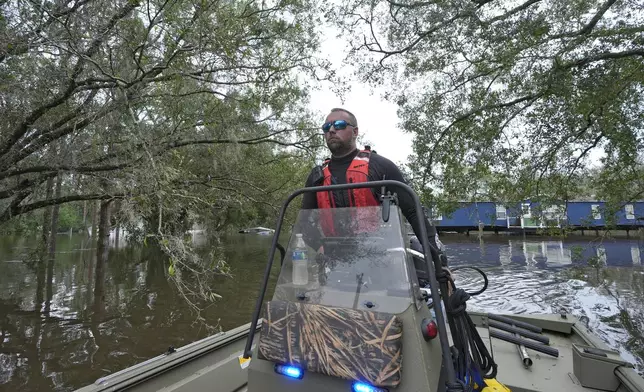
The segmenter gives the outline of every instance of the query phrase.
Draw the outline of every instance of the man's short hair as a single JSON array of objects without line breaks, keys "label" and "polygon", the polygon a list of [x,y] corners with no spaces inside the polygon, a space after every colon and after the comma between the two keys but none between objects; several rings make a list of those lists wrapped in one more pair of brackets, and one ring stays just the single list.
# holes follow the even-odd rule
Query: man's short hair
[{"label": "man's short hair", "polygon": [[354,114],[347,110],[342,108],[333,108],[332,110],[331,108],[331,113],[340,111],[344,112],[348,115],[352,125],[356,127],[358,127],[358,124],[357,119]]}]

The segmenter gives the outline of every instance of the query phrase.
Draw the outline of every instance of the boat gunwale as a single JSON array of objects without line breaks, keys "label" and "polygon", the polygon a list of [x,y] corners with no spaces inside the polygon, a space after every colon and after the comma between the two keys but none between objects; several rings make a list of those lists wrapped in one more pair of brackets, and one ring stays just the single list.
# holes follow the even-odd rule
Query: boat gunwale
[{"label": "boat gunwale", "polygon": [[[162,354],[103,377],[99,378],[92,383],[77,390],[77,392],[91,391],[116,390],[132,387],[173,369],[184,365],[206,355],[210,354],[231,344],[246,339],[250,331],[251,324],[250,322],[229,330],[221,332],[190,343],[175,349],[175,352]],[[255,332],[259,332],[263,323],[263,319],[259,319]],[[243,347],[238,350],[239,354],[243,354]]]}]

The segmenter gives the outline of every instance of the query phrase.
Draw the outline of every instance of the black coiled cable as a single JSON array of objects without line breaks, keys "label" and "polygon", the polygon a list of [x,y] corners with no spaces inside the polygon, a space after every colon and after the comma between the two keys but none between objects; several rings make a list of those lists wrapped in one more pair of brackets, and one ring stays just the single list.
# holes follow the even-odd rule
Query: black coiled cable
[{"label": "black coiled cable", "polygon": [[489,281],[485,273],[477,267],[465,266],[452,268],[451,272],[462,269],[474,269],[484,277],[484,284],[483,288],[473,293],[469,293],[463,289],[457,289],[450,274],[442,274],[441,279],[448,279],[454,289],[447,302],[447,314],[454,342],[452,349],[452,355],[458,380],[463,384],[448,386],[448,391],[473,391],[475,381],[472,376],[472,370],[477,371],[481,378],[495,378],[497,373],[497,366],[480,336],[473,322],[466,311],[466,302],[472,296],[481,294],[487,289]]},{"label": "black coiled cable", "polygon": [[[462,267],[458,267],[450,268],[450,271],[453,272],[464,269],[471,269],[476,271],[480,273],[484,279],[484,283],[483,287],[479,290],[474,292],[467,292],[470,296],[474,296],[478,295],[482,293],[487,289],[489,281],[487,276],[484,271],[477,267],[469,266],[460,266]],[[450,278],[451,285],[455,287],[454,281]]]},{"label": "black coiled cable", "polygon": [[[479,268],[471,266],[462,266],[460,267],[450,268],[450,272],[453,272],[464,269],[471,269],[476,271],[480,273],[484,279],[484,283],[483,287],[479,290],[474,292],[467,292],[470,296],[474,296],[478,295],[482,293],[487,289],[489,282],[488,278],[484,271]],[[450,282],[453,288],[456,287],[453,279],[444,269],[437,277],[437,281],[440,283],[445,283]],[[428,304],[429,309],[433,308],[433,302]]]}]

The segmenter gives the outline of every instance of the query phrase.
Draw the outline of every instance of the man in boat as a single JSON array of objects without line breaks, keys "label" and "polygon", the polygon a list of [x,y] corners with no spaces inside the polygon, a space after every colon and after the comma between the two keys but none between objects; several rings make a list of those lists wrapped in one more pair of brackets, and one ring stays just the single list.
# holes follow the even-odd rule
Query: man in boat
[{"label": "man in boat", "polygon": [[[305,187],[384,180],[394,180],[408,184],[401,171],[392,161],[372,151],[368,148],[362,151],[357,148],[357,138],[359,134],[358,122],[354,114],[345,109],[335,108],[328,114],[322,128],[327,146],[331,153],[331,158],[326,160],[323,165],[314,168],[307,179]],[[381,188],[363,188],[330,192],[307,193],[303,194],[302,209],[380,206]],[[420,229],[417,222],[417,214],[423,214],[428,236],[431,243],[437,246],[437,237],[435,229],[429,222],[423,211],[417,211],[412,197],[405,192],[397,191],[396,187],[387,187],[389,191],[397,193],[400,208],[407,220],[411,225],[416,236],[420,238]]]}]

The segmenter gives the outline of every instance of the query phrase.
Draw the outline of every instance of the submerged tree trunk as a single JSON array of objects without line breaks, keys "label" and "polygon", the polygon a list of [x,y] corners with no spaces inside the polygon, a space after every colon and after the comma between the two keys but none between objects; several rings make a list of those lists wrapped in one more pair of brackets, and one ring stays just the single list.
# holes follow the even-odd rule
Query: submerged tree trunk
[{"label": "submerged tree trunk", "polygon": [[[49,235],[51,227],[52,207],[46,207],[43,212],[42,233],[42,245],[46,248],[49,243]],[[46,187],[46,196],[45,200],[49,200],[53,197],[54,179],[53,177],[47,180]]]},{"label": "submerged tree trunk", "polygon": [[96,264],[94,284],[94,300],[90,326],[99,347],[99,351],[94,354],[101,358],[108,352],[100,349],[104,347],[104,339],[101,335],[98,326],[102,322],[105,311],[105,267],[108,260],[110,219],[110,210],[111,200],[101,202],[100,209],[100,216],[97,245],[96,258]]},{"label": "submerged tree trunk", "polygon": [[112,201],[108,200],[100,203],[100,215],[98,228],[97,251],[97,255],[98,263],[103,263],[107,262],[109,247],[110,222],[111,214],[111,207]]},{"label": "submerged tree trunk", "polygon": [[[93,280],[94,288],[93,292],[94,298],[91,309],[92,310],[89,322],[89,328],[94,338],[95,342],[98,347],[92,358],[97,363],[103,363],[109,352],[109,343],[99,327],[105,316],[105,270],[106,258],[102,258],[100,253],[93,252],[90,265],[90,270],[96,257],[96,265],[94,271],[95,276]],[[100,244],[100,238],[98,242]]]},{"label": "submerged tree trunk", "polygon": [[[53,280],[55,257],[57,233],[58,229],[59,205],[55,205],[52,209],[49,236],[49,242],[47,248],[48,252],[47,269],[46,297],[43,314],[48,315],[50,311],[52,298],[53,298]],[[62,174],[59,173],[56,181],[55,196],[53,197],[60,198],[62,191]]]},{"label": "submerged tree trunk", "polygon": [[92,324],[98,325],[102,320],[105,307],[104,301],[105,281],[104,277],[105,273],[105,265],[107,261],[106,258],[102,258],[101,254],[97,253],[94,282],[94,298],[93,307]]},{"label": "submerged tree trunk", "polygon": [[[47,247],[49,254],[49,259],[52,260],[55,258],[56,241],[58,229],[59,205],[55,205],[52,209],[50,226],[48,247]],[[62,191],[62,173],[59,173],[56,181],[55,198],[60,198]]]},{"label": "submerged tree trunk", "polygon": [[51,303],[53,296],[53,285],[54,263],[54,258],[50,258],[47,262],[47,270],[46,293],[46,297],[44,305],[43,314],[47,316],[49,315],[51,308]]},{"label": "submerged tree trunk", "polygon": [[114,211],[112,211],[115,215],[116,219],[115,234],[115,248],[118,248],[119,244],[120,236],[120,227],[121,229],[120,215],[119,213],[121,209],[121,200],[117,200],[115,203],[114,207]]},{"label": "submerged tree trunk", "polygon": [[46,268],[45,263],[41,262],[36,265],[36,294],[35,298],[34,311],[40,313],[43,308],[42,308],[44,301],[44,295],[43,295],[45,287],[46,277]]},{"label": "submerged tree trunk", "polygon": [[97,219],[97,205],[101,202],[97,201],[92,201],[91,216],[92,227],[91,230],[91,238],[93,241],[96,237],[97,225],[98,224]]},{"label": "submerged tree trunk", "polygon": [[86,228],[87,218],[87,200],[83,201],[83,222],[82,224],[83,228]]},{"label": "submerged tree trunk", "polygon": [[120,235],[120,222],[117,222],[117,224],[115,230],[115,247],[117,248],[119,247]]},{"label": "submerged tree trunk", "polygon": [[87,253],[89,256],[89,263],[87,277],[87,283],[88,287],[87,288],[88,292],[91,291],[94,283],[93,278],[95,270],[96,255],[96,251],[92,251],[91,247],[92,241],[90,238],[89,243],[89,250]]}]

